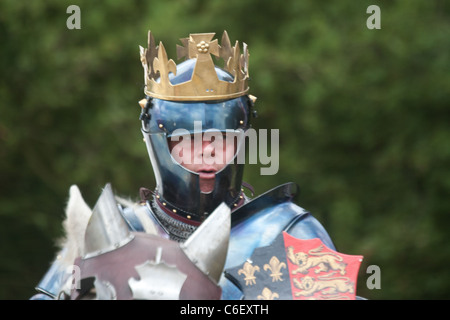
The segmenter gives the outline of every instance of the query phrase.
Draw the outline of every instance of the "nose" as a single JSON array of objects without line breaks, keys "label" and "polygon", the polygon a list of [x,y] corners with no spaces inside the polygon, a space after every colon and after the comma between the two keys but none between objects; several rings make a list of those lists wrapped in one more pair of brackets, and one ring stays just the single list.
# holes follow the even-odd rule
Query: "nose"
[{"label": "nose", "polygon": [[213,141],[203,141],[202,144],[202,156],[206,154],[206,155],[215,156],[215,148],[213,143],[211,142]]}]

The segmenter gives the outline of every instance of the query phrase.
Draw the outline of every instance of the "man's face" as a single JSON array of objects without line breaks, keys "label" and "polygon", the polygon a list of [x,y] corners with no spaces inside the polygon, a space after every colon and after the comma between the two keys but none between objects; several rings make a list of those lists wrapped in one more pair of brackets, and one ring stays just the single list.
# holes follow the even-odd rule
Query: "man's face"
[{"label": "man's face", "polygon": [[223,169],[234,157],[236,152],[236,143],[235,134],[229,133],[213,132],[215,133],[200,133],[187,136],[172,137],[168,139],[170,151],[175,161],[187,169],[191,171],[199,174],[200,190],[205,193],[213,192],[216,173]]}]

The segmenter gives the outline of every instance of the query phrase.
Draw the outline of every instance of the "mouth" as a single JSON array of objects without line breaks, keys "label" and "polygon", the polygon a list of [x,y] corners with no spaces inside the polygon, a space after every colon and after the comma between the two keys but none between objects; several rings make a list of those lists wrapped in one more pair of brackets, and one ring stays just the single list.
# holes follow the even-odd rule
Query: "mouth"
[{"label": "mouth", "polygon": [[216,170],[212,169],[202,169],[197,172],[199,175],[200,179],[215,179],[215,176]]}]

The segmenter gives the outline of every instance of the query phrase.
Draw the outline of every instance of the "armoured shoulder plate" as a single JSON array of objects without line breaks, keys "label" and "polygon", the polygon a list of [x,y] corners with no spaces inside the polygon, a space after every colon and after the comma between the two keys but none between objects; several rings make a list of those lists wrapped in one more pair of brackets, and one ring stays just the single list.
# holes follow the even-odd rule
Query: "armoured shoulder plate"
[{"label": "armoured shoulder plate", "polygon": [[[229,247],[225,269],[234,267],[241,264],[250,258],[255,248],[261,247],[269,245],[284,231],[300,239],[307,239],[320,238],[324,244],[333,249],[335,248],[328,234],[322,225],[307,211],[292,202],[294,197],[298,191],[297,185],[293,183],[286,183],[275,188],[263,194],[244,205],[232,214],[232,226]],[[222,299],[242,299],[242,292],[235,287],[230,281],[222,277],[221,281],[221,285],[223,292]]]},{"label": "armoured shoulder plate", "polygon": [[71,274],[73,269],[64,265],[61,263],[62,257],[66,251],[65,247],[56,258],[53,262],[49,269],[34,289],[39,293],[30,298],[32,300],[42,300],[55,299],[68,278]]}]

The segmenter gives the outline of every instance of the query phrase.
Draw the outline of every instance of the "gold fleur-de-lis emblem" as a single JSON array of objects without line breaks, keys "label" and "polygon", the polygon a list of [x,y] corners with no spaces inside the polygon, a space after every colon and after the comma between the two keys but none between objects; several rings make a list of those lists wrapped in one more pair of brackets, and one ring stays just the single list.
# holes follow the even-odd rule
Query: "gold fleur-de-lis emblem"
[{"label": "gold fleur-de-lis emblem", "polygon": [[258,300],[273,300],[280,297],[279,296],[278,293],[272,291],[266,287],[265,287],[262,292],[260,296],[259,294],[257,297]]},{"label": "gold fleur-de-lis emblem", "polygon": [[282,274],[281,270],[282,268],[286,268],[286,264],[284,262],[280,262],[279,259],[275,256],[274,256],[270,259],[269,264],[264,264],[264,269],[266,272],[269,268],[272,273],[270,275],[272,278],[272,282],[281,281],[283,281],[282,277],[281,279]]},{"label": "gold fleur-de-lis emblem", "polygon": [[259,266],[254,266],[250,263],[247,260],[243,266],[243,268],[238,271],[238,273],[239,275],[244,274],[245,276],[244,280],[246,281],[245,285],[251,285],[256,284],[256,278],[254,275],[255,272],[259,272],[260,270]]}]

